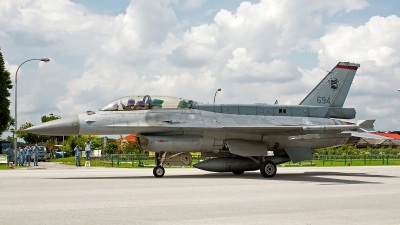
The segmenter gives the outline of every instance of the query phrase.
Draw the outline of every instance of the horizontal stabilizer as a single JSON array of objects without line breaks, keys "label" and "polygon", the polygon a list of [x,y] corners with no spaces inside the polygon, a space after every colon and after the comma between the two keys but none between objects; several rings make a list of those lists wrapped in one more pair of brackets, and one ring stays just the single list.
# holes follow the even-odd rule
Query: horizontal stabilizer
[{"label": "horizontal stabilizer", "polygon": [[389,140],[393,138],[391,138],[378,135],[376,135],[373,133],[366,133],[364,132],[360,133],[352,131],[347,131],[346,133],[348,132],[350,134],[354,137],[365,138],[377,139],[384,140]]}]

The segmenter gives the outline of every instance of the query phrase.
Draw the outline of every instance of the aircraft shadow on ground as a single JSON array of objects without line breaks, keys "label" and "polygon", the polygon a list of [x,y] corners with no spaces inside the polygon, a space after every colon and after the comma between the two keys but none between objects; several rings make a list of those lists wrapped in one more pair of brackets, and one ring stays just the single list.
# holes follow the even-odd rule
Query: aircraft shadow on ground
[{"label": "aircraft shadow on ground", "polygon": [[383,182],[375,182],[367,181],[361,178],[399,178],[396,176],[380,175],[364,173],[354,173],[332,172],[305,172],[301,174],[281,174],[280,176],[276,176],[274,179],[278,180],[289,181],[298,181],[311,182],[320,183],[320,185],[329,185],[350,184],[383,184]]},{"label": "aircraft shadow on ground", "polygon": [[229,173],[212,173],[208,174],[188,175],[170,175],[166,174],[163,178],[156,178],[151,175],[147,176],[121,176],[109,177],[111,176],[103,177],[81,177],[59,178],[50,178],[53,179],[75,179],[79,180],[83,179],[104,180],[111,179],[245,179],[264,180],[265,182],[272,181],[289,181],[317,183],[321,185],[328,185],[351,184],[383,184],[383,182],[371,182],[358,179],[361,178],[399,178],[398,176],[378,175],[374,174],[362,173],[353,173],[331,172],[315,172],[293,173],[278,174],[272,178],[265,178],[261,176],[259,172],[248,172],[241,175],[236,175]]}]

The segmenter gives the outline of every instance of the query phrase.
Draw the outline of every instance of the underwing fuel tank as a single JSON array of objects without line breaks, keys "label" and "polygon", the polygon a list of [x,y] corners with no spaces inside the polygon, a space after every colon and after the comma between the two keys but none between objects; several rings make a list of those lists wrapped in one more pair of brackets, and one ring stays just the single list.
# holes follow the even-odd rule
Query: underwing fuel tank
[{"label": "underwing fuel tank", "polygon": [[223,172],[244,171],[250,171],[257,170],[261,167],[257,163],[248,158],[238,157],[221,157],[219,158],[215,158],[206,160],[193,165],[196,168],[208,171],[215,172]]},{"label": "underwing fuel tank", "polygon": [[[215,172],[225,172],[246,171],[252,171],[260,169],[260,165],[254,161],[248,158],[242,157],[220,157],[218,158],[214,158],[203,161],[193,165],[196,168],[208,171]],[[276,165],[290,161],[290,158],[286,156],[264,156],[265,160],[274,162]]]}]

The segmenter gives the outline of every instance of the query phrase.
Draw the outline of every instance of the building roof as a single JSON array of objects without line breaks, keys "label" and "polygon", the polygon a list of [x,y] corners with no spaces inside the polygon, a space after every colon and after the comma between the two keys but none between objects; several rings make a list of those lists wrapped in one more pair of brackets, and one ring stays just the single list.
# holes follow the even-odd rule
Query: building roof
[{"label": "building roof", "polygon": [[400,135],[396,133],[383,133],[375,132],[377,133],[373,133],[373,134],[381,136],[388,137],[394,139],[400,139]]},{"label": "building roof", "polygon": [[133,142],[136,142],[136,134],[130,134],[130,135],[123,137],[122,138],[117,140],[118,141],[125,140]]}]

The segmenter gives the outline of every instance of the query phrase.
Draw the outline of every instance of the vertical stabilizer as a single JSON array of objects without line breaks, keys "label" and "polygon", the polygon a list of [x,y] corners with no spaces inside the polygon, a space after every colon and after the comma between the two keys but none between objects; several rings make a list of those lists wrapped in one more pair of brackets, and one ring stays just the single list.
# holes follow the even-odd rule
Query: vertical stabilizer
[{"label": "vertical stabilizer", "polygon": [[332,107],[343,107],[346,98],[358,67],[360,67],[360,64],[345,62],[339,62],[322,80],[301,102],[299,105],[319,106]]}]

